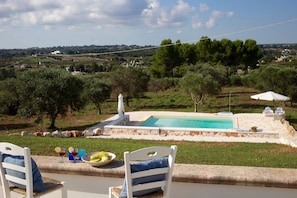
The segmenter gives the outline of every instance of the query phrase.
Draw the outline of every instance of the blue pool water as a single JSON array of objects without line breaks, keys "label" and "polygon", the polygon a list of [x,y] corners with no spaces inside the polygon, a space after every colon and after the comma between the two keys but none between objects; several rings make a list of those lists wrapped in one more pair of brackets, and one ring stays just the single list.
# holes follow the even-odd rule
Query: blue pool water
[{"label": "blue pool water", "polygon": [[169,127],[190,128],[205,128],[226,129],[232,129],[233,127],[233,121],[232,119],[222,118],[204,118],[184,117],[169,117],[155,116],[151,116],[145,121],[140,125],[142,126],[157,127]]}]

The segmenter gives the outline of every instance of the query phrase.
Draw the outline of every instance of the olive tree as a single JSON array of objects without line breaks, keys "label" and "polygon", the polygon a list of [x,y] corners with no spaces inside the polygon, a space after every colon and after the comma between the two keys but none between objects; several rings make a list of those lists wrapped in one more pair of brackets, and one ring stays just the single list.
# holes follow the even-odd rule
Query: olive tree
[{"label": "olive tree", "polygon": [[165,89],[165,78],[151,78],[148,83],[148,90],[152,92],[155,92],[157,97],[159,97],[158,92],[166,90]]},{"label": "olive tree", "polygon": [[36,121],[42,122],[44,116],[48,116],[50,120],[50,124],[49,129],[56,129],[55,122],[58,115],[65,116],[69,110],[76,111],[80,109],[84,106],[84,102],[81,97],[83,90],[83,81],[77,77],[73,76],[68,72],[63,70],[42,68],[42,69],[33,70],[29,70],[23,73],[19,78],[21,83],[18,90],[20,97],[20,103],[19,114],[27,118],[34,116],[38,116]]},{"label": "olive tree", "polygon": [[93,103],[94,103],[98,110],[98,114],[100,114],[102,113],[100,105],[101,103],[110,98],[111,90],[111,85],[106,79],[102,79],[97,75],[95,76],[88,76],[83,78],[84,82],[84,97],[88,100],[89,100]]},{"label": "olive tree", "polygon": [[18,80],[15,78],[10,78],[0,82],[0,113],[2,113],[10,115],[16,115],[19,105],[19,97],[17,91],[18,84]]},{"label": "olive tree", "polygon": [[194,104],[194,112],[198,112],[198,107],[197,109],[199,102],[202,106],[203,105],[205,96],[208,95],[214,95],[219,93],[226,80],[226,70],[224,66],[218,65],[213,66],[208,64],[203,64],[201,65],[197,64],[199,65],[191,66],[189,70],[180,81],[180,85],[185,91],[185,92],[189,94]]},{"label": "olive tree", "polygon": [[117,94],[122,93],[125,99],[125,102],[128,107],[129,105],[129,99],[134,97],[138,97],[142,95],[147,89],[147,87],[149,79],[148,75],[139,69],[138,69],[130,67],[126,68],[120,68],[117,70],[111,73],[111,77],[113,90],[117,93]]},{"label": "olive tree", "polygon": [[297,70],[295,67],[287,66],[283,66],[273,64],[265,66],[264,66],[257,70],[253,71],[249,77],[246,78],[253,83],[249,83],[249,86],[254,86],[254,84],[256,84],[256,88],[263,91],[268,90],[272,90],[286,95],[290,97],[291,98],[291,102],[295,102],[297,99],[297,82],[296,80]]}]

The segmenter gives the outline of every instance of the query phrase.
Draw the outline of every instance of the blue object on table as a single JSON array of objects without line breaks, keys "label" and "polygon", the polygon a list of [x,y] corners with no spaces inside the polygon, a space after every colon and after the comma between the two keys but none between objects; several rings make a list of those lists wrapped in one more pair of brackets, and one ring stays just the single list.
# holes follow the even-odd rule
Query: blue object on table
[{"label": "blue object on table", "polygon": [[85,154],[86,156],[86,149],[79,149],[78,152],[78,158],[80,161]]},{"label": "blue object on table", "polygon": [[74,160],[72,153],[68,151],[68,159],[70,160]]}]

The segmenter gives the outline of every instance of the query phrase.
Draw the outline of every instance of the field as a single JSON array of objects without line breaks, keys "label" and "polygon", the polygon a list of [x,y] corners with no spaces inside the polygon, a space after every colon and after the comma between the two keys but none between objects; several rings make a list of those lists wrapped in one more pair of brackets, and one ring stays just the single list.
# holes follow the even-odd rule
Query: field
[{"label": "field", "polygon": [[[297,114],[295,104],[280,102],[276,102],[252,100],[250,96],[257,93],[253,88],[232,87],[225,87],[219,96],[206,96],[204,104],[198,107],[198,111],[201,112],[213,113],[223,111],[229,111],[229,107],[233,113],[261,113],[266,106],[275,107],[282,106],[286,112],[287,119],[296,129],[297,125]],[[125,112],[134,111],[144,111],[148,110],[161,111],[171,111],[192,112],[194,109],[192,101],[188,95],[176,89],[171,89],[157,94],[155,93],[147,93],[141,98],[131,100],[129,107],[125,106]],[[59,117],[56,122],[56,126],[61,130],[82,130],[99,123],[109,117],[117,113],[117,96],[114,95],[110,100],[101,104],[102,113],[100,116],[94,105],[90,104],[86,106],[82,111],[69,113],[66,117]],[[0,120],[0,134],[20,133],[22,131],[28,131],[32,132],[39,131],[48,131],[47,128],[49,125],[49,120],[45,118],[42,124],[36,124],[33,118],[27,120],[14,116],[9,116],[1,115]]]},{"label": "field", "polygon": [[[118,160],[122,160],[124,151],[129,150],[133,150],[147,146],[158,145],[170,145],[175,144],[178,146],[177,163],[196,164],[206,164],[268,167],[291,168],[297,168],[297,149],[286,145],[272,144],[241,143],[203,142],[152,141],[138,140],[99,139],[71,138],[28,137],[8,136],[6,134],[15,133],[19,133],[22,131],[46,131],[49,124],[49,120],[45,119],[42,124],[35,124],[33,118],[29,120],[25,120],[15,117],[3,116],[2,114],[0,124],[0,141],[8,141],[23,146],[30,146],[33,155],[48,155],[57,156],[53,149],[57,146],[66,147],[73,146],[81,148],[86,148],[88,152],[103,150],[112,152],[116,154]],[[199,112],[212,112],[227,111],[230,109],[234,113],[261,113],[266,106],[274,107],[272,102],[266,101],[258,101],[250,99],[250,96],[256,93],[254,89],[235,87],[226,87],[219,96],[211,97],[207,96],[204,105],[199,107]],[[176,89],[174,89],[159,93],[146,93],[142,98],[130,100],[130,107],[125,106],[126,112],[143,110],[192,112],[193,108],[191,98]],[[112,96],[111,100],[102,104],[102,114],[98,115],[97,109],[93,105],[89,105],[83,110],[79,112],[70,113],[66,117],[57,119],[56,126],[63,130],[83,130],[100,122],[117,113],[117,96]],[[281,102],[276,102],[274,106],[282,106],[287,113],[287,117],[292,125],[297,126],[296,115],[294,106],[286,106]]]}]

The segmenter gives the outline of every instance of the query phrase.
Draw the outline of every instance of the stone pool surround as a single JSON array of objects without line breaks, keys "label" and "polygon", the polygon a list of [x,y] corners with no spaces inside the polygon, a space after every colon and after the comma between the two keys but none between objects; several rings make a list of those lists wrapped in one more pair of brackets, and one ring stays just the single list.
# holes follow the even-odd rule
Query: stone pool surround
[{"label": "stone pool surround", "polygon": [[[287,121],[282,120],[274,120],[273,117],[266,117],[261,114],[242,114],[226,115],[222,115],[207,113],[196,113],[174,112],[153,112],[148,111],[144,112],[129,112],[125,114],[125,116],[120,117],[116,115],[109,119],[107,121],[103,128],[104,130],[104,134],[112,136],[115,135],[125,135],[129,136],[134,135],[140,135],[147,136],[145,135],[160,136],[193,136],[228,137],[240,137],[269,138],[277,138],[277,139],[290,132],[287,125],[289,125]],[[202,117],[225,118],[229,118],[233,119],[234,127],[233,129],[207,129],[181,128],[159,127],[143,127],[139,125],[148,118],[153,115],[162,116],[181,116]],[[291,135],[295,136],[295,131]],[[252,130],[256,127],[256,131]]]}]

